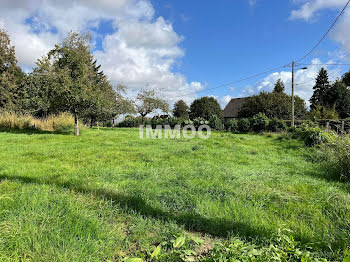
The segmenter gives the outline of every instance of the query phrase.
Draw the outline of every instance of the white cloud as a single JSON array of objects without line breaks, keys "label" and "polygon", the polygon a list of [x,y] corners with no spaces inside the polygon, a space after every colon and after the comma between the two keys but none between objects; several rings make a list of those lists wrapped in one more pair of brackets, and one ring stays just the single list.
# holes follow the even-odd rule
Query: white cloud
[{"label": "white cloud", "polygon": [[[184,51],[179,47],[179,43],[184,39],[174,31],[171,23],[167,21],[162,17],[154,17],[155,11],[149,0],[103,0],[99,1],[91,0],[11,0],[3,0],[0,12],[0,25],[8,31],[16,49],[17,56],[21,66],[27,69],[33,67],[36,60],[45,54],[71,30],[76,31],[85,31],[92,27],[96,29],[101,21],[112,20],[116,30],[103,38],[103,51],[99,51],[94,54],[113,83],[124,83],[132,88],[130,94],[134,94],[138,90],[148,85],[164,92],[171,102],[181,98],[190,103],[197,95],[182,96],[178,95],[192,93],[203,89],[204,85],[199,82],[188,83],[184,75],[173,73],[172,68],[176,61],[184,55]],[[26,22],[30,18],[30,23]]]},{"label": "white cloud", "polygon": [[229,95],[227,95],[222,97],[221,97],[219,101],[222,108],[224,109],[229,102],[230,102],[233,97]]},{"label": "white cloud", "polygon": [[[313,87],[318,73],[322,66],[318,65],[323,63],[319,59],[315,59],[311,61],[313,65],[308,66],[307,70],[299,69],[295,71],[295,94],[299,96],[304,99],[308,106],[309,104],[309,100],[313,93]],[[282,71],[280,72],[275,72],[269,75],[254,85],[252,86],[247,86],[241,94],[241,96],[249,96],[255,94],[257,94],[262,91],[271,92],[274,88],[274,86],[278,79],[282,79],[284,83],[286,88],[285,92],[288,94],[291,94],[292,77],[292,73],[289,71]],[[334,81],[335,79],[340,77],[341,73],[339,69],[335,68],[333,70],[332,66],[327,66],[329,67],[324,67],[328,70],[329,76],[329,80]],[[328,61],[327,64],[331,64],[335,61]]]},{"label": "white cloud", "polygon": [[[306,2],[302,1],[303,4],[299,7],[301,8],[292,11],[290,17],[292,19],[301,19],[306,21],[310,21],[314,20],[318,15],[320,11],[329,9],[334,10],[340,10],[344,7],[348,0],[307,0]],[[349,32],[350,24],[350,5],[346,10],[336,26],[330,34],[330,38],[336,41],[341,43],[344,49],[349,52],[350,50],[350,36]],[[297,1],[298,4],[301,1]]]},{"label": "white cloud", "polygon": [[[302,1],[304,2],[300,8],[296,10],[293,10],[290,17],[292,19],[303,19],[308,21],[318,14],[319,11],[326,9],[339,9],[344,7],[344,6],[347,2],[347,0],[310,0],[306,1]],[[299,2],[301,1],[296,1]]]}]

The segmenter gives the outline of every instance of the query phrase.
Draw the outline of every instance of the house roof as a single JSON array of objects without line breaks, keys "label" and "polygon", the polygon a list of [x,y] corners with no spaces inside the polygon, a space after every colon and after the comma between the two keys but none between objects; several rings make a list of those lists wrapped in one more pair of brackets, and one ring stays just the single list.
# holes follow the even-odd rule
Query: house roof
[{"label": "house roof", "polygon": [[242,107],[243,103],[250,97],[245,97],[243,98],[237,98],[231,99],[231,100],[227,105],[224,110],[224,118],[236,118],[238,115],[238,113]]}]

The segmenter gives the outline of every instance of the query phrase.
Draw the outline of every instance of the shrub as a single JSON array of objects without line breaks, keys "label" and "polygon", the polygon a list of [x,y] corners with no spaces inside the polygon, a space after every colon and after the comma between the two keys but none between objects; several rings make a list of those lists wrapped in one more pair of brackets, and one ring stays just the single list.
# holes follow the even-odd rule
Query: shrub
[{"label": "shrub", "polygon": [[301,125],[288,128],[288,132],[292,134],[292,138],[297,139],[304,141],[305,145],[308,146],[313,146],[319,144],[326,143],[334,141],[336,137],[335,134],[329,131],[325,131],[321,129],[318,127],[313,127],[313,124],[307,123],[305,123]]},{"label": "shrub", "polygon": [[227,131],[232,132],[234,132],[238,130],[238,121],[233,119],[234,120],[231,120],[227,122],[225,127]]},{"label": "shrub", "polygon": [[275,132],[280,132],[285,131],[287,127],[284,121],[277,118],[273,118],[273,119],[269,121],[268,127],[268,131]]},{"label": "shrub", "polygon": [[125,117],[123,121],[118,124],[119,127],[129,127],[127,128],[138,127],[142,122],[140,118],[138,118],[134,117],[134,116],[129,115]]},{"label": "shrub", "polygon": [[261,132],[266,131],[269,123],[269,119],[268,118],[265,114],[261,113],[259,113],[255,115],[250,119],[251,127],[251,129],[256,132]]},{"label": "shrub", "polygon": [[251,129],[250,122],[248,118],[243,118],[239,120],[238,123],[238,131],[243,132],[249,132]]},{"label": "shrub", "polygon": [[210,117],[209,122],[209,126],[213,129],[219,131],[223,130],[223,124],[221,120],[218,116],[214,115]]},{"label": "shrub", "polygon": [[198,129],[200,125],[207,125],[208,123],[208,121],[201,117],[199,117],[194,119],[193,120],[193,125],[194,125],[196,129]]}]

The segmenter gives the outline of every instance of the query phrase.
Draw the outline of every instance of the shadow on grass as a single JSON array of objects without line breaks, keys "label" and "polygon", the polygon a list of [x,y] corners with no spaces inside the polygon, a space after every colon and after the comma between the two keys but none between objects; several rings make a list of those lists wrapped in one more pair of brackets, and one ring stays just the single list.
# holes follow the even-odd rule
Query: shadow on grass
[{"label": "shadow on grass", "polygon": [[49,134],[66,135],[71,135],[75,133],[72,131],[63,132],[53,131],[45,131],[34,129],[10,129],[0,128],[0,132],[4,133],[21,134],[34,135],[45,134]]},{"label": "shadow on grass", "polygon": [[[8,176],[0,173],[0,180],[18,181],[24,183],[32,183],[46,185],[53,185],[57,187],[67,189],[81,193],[94,195],[103,200],[112,200],[113,204],[121,208],[128,213],[132,211],[144,217],[153,218],[168,222],[173,222],[189,231],[207,234],[218,237],[227,237],[231,235],[235,235],[247,240],[253,240],[262,243],[273,236],[274,233],[265,228],[258,228],[254,227],[248,223],[237,222],[226,219],[204,217],[194,211],[178,213],[165,211],[159,208],[152,206],[140,196],[136,193],[130,194],[123,194],[107,189],[102,188],[98,189],[94,189],[87,186],[82,182],[68,181],[59,181],[59,177],[47,179],[21,176]],[[312,242],[312,239],[305,238],[304,236],[299,235],[294,237],[304,244]],[[327,247],[327,242],[323,245],[319,247]]]}]

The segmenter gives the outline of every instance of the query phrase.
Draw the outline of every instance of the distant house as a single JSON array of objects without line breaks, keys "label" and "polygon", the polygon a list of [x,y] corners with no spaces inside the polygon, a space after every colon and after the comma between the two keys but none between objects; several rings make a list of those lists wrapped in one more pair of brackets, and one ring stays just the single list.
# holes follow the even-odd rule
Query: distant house
[{"label": "distant house", "polygon": [[167,115],[163,115],[159,114],[158,115],[153,117],[152,119],[155,120],[163,119],[167,119],[171,116]]},{"label": "distant house", "polygon": [[243,105],[243,103],[248,99],[251,97],[245,97],[243,98],[237,98],[231,99],[231,100],[227,105],[224,110],[224,119],[227,120],[233,119],[238,117],[238,114]]}]

